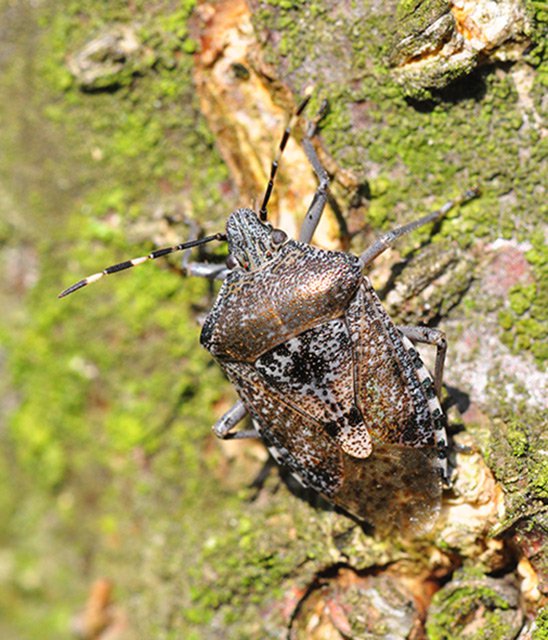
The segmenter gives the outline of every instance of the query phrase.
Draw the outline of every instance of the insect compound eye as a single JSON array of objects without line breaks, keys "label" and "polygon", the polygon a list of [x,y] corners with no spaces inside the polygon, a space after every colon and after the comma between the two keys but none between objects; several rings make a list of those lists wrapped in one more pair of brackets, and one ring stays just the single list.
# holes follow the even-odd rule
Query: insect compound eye
[{"label": "insect compound eye", "polygon": [[233,254],[229,254],[226,260],[226,264],[227,268],[232,270],[233,269],[239,266],[239,262],[238,261]]},{"label": "insect compound eye", "polygon": [[287,235],[283,230],[279,229],[274,229],[271,234],[271,241],[273,246],[278,246],[282,244],[286,241],[288,236]]}]

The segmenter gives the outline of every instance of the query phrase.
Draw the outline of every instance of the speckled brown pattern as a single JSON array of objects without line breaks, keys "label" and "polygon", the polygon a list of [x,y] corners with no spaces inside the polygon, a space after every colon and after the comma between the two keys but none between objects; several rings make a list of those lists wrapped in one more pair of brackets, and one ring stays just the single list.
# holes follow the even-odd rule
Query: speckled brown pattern
[{"label": "speckled brown pattern", "polygon": [[341,315],[361,282],[361,269],[357,257],[340,252],[323,251],[306,244],[290,240],[268,262],[251,271],[237,269],[229,274],[222,287],[219,296],[204,325],[201,340],[203,345],[217,358],[228,357],[253,363],[258,356],[308,328]]}]

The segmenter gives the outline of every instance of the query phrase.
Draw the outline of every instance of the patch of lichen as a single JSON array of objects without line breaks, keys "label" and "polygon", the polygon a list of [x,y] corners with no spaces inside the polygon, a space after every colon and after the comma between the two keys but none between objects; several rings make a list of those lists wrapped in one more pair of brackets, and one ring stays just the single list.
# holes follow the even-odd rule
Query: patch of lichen
[{"label": "patch of lichen", "polygon": [[[537,187],[543,155],[535,126],[524,126],[524,114],[511,76],[488,68],[471,74],[460,84],[452,86],[438,99],[420,103],[407,100],[387,71],[387,48],[393,28],[392,19],[386,14],[363,10],[346,15],[333,3],[322,3],[323,11],[321,18],[311,22],[309,8],[285,8],[274,2],[259,2],[254,21],[258,31],[281,32],[280,22],[289,25],[283,30],[286,52],[274,45],[276,38],[270,38],[266,47],[268,61],[285,74],[297,94],[301,94],[305,86],[314,85],[316,98],[308,111],[313,114],[321,99],[329,99],[329,111],[320,124],[323,144],[339,165],[352,171],[360,181],[368,181],[372,197],[366,220],[375,226],[393,225],[395,220],[408,219],[476,184],[482,188],[482,197],[442,223],[441,233],[457,239],[464,246],[473,242],[474,237],[514,237],[526,241],[541,222],[542,194]],[[520,147],[530,149],[525,158],[519,151]]]},{"label": "patch of lichen", "polygon": [[536,67],[543,67],[546,72],[546,37],[548,21],[548,12],[544,3],[533,0],[524,0],[523,5],[528,17],[528,23],[529,35],[532,41],[532,45],[525,54],[525,59],[532,65]]},{"label": "patch of lichen", "polygon": [[[454,23],[447,0],[404,0],[398,3],[396,11],[396,20],[389,59],[391,68],[410,61],[417,57],[424,57],[443,45],[443,40],[449,36]],[[441,75],[444,70],[443,65],[439,59],[436,72]]]},{"label": "patch of lichen", "polygon": [[[374,567],[402,561],[416,567],[428,565],[428,555],[420,544],[402,541],[398,536],[383,541],[366,534],[360,526],[328,509],[317,496],[311,496],[301,488],[295,496],[279,485],[278,471],[273,471],[255,501],[247,504],[244,515],[238,515],[233,508],[228,512],[222,528],[212,528],[208,537],[199,545],[200,561],[190,571],[192,585],[190,603],[183,608],[182,617],[187,626],[180,627],[188,633],[191,629],[199,635],[206,629],[219,628],[229,637],[270,637],[286,626],[291,607],[296,605],[296,594],[310,586],[322,572],[339,563],[348,563],[356,570],[367,571]],[[240,499],[248,492],[241,492]]]},{"label": "patch of lichen", "polygon": [[366,536],[350,521],[339,518],[333,513],[309,505],[276,485],[280,482],[275,471],[270,477],[256,502],[247,505],[245,515],[237,516],[234,510],[230,511],[222,529],[216,529],[200,544],[201,560],[190,572],[193,585],[189,604],[183,608],[182,617],[187,626],[181,626],[187,633],[194,631],[200,638],[205,629],[221,628],[226,636],[239,638],[276,636],[288,623],[288,617],[301,589],[305,590],[325,568],[335,564],[337,559],[352,558],[352,565],[368,568],[391,556],[386,544]]},{"label": "patch of lichen", "polygon": [[[303,502],[282,492],[270,495],[272,486],[278,482],[272,473],[264,491],[269,494],[265,504],[247,503],[245,514],[238,515],[234,510],[224,513],[224,526],[213,528],[196,549],[200,557],[200,562],[190,568],[188,575],[191,586],[189,603],[180,610],[178,623],[185,632],[204,633],[205,628],[219,627],[229,637],[266,637],[269,624],[278,629],[283,626],[282,603],[289,585],[288,580],[295,586],[296,579],[303,587],[307,579],[312,579],[318,563],[329,563],[324,537],[318,534],[321,527],[322,514],[315,516]],[[218,520],[223,520],[222,512]]]},{"label": "patch of lichen", "polygon": [[[520,628],[521,616],[517,610],[517,591],[503,581],[486,577],[476,570],[467,568],[457,572],[453,581],[435,594],[430,607],[426,624],[427,637],[431,640],[447,640],[458,637],[473,640],[505,640],[516,635]],[[475,619],[476,625],[470,622]]]},{"label": "patch of lichen", "polygon": [[535,627],[532,633],[532,640],[548,640],[548,607],[543,607],[545,608],[541,609],[535,621]]},{"label": "patch of lichen", "polygon": [[539,365],[545,367],[548,357],[548,250],[544,243],[543,234],[539,232],[531,237],[532,248],[524,255],[532,267],[535,279],[533,283],[517,285],[510,289],[507,303],[504,309],[499,313],[498,320],[503,331],[502,340],[514,353],[518,354],[524,351],[530,351],[536,359]]},{"label": "patch of lichen", "polygon": [[536,518],[535,514],[542,512],[543,505],[548,497],[548,466],[543,452],[548,444],[546,434],[546,416],[539,412],[529,410],[524,406],[511,407],[506,403],[500,402],[499,415],[494,419],[489,441],[485,452],[488,463],[498,481],[502,483],[505,493],[506,515],[506,527],[521,519]]}]

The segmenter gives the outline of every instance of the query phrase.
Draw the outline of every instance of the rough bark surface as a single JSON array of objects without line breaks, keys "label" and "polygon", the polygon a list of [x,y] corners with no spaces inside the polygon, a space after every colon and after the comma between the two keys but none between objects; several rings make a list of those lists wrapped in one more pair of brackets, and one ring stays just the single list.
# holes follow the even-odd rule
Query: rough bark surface
[{"label": "rough bark surface", "polygon": [[[0,624],[2,638],[70,638],[71,628],[87,638],[464,638],[548,638],[546,414],[546,154],[546,66],[542,45],[546,16],[538,4],[523,2],[312,2],[258,1],[104,3],[63,1],[39,6],[0,2],[0,201],[2,336],[0,468],[0,598],[7,601]],[[329,108],[319,121],[315,145],[332,178],[331,205],[314,242],[359,253],[379,231],[411,219],[478,184],[481,197],[449,215],[435,230],[423,229],[378,261],[370,275],[393,318],[400,323],[440,326],[450,340],[445,392],[456,449],[454,490],[446,492],[438,525],[428,535],[412,540],[375,538],[273,468],[259,487],[251,485],[268,458],[260,442],[216,442],[208,428],[234,401],[234,393],[198,345],[199,321],[213,300],[209,284],[182,278],[175,259],[170,269],[147,265],[59,302],[54,297],[64,286],[107,265],[198,233],[220,231],[228,211],[260,200],[286,117],[310,86],[314,93],[306,115],[313,119],[325,99]],[[301,124],[283,157],[271,211],[278,225],[294,235],[314,191],[316,182],[298,142]],[[223,260],[222,249],[202,251],[201,260]]]}]

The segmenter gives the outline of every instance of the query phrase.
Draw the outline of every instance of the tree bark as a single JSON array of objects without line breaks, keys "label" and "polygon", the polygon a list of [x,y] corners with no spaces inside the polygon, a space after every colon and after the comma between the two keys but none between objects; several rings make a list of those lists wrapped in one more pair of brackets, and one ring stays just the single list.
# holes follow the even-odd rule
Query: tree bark
[{"label": "tree bark", "polygon": [[[77,625],[83,637],[154,638],[522,638],[542,638],[546,632],[547,565],[545,364],[546,312],[544,224],[546,168],[543,121],[542,13],[533,3],[399,2],[282,2],[218,0],[176,10],[167,2],[108,9],[95,3],[50,5],[14,18],[6,2],[1,10],[17,25],[36,24],[28,57],[34,88],[30,104],[5,100],[22,93],[15,56],[7,63],[1,112],[24,132],[20,114],[43,114],[45,126],[33,128],[32,140],[0,134],[12,160],[0,166],[20,223],[8,218],[4,262],[28,230],[40,266],[38,280],[7,279],[5,296],[25,299],[25,318],[5,318],[8,392],[18,391],[0,468],[9,488],[1,505],[6,535],[18,524],[24,500],[32,504],[32,539],[24,536],[8,550],[15,564],[30,556],[45,600],[48,586],[63,621],[90,597]],[[482,195],[449,215],[435,229],[415,233],[374,264],[370,277],[396,323],[436,326],[446,331],[449,343],[444,396],[455,444],[453,490],[445,492],[440,517],[432,532],[412,539],[374,537],[274,467],[257,487],[251,484],[268,460],[260,442],[216,442],[208,429],[236,397],[198,345],[197,318],[202,318],[213,297],[206,283],[181,278],[176,260],[170,270],[144,266],[78,293],[64,306],[52,298],[66,285],[109,264],[150,251],[149,239],[164,246],[200,231],[218,232],[231,209],[260,203],[285,122],[308,90],[313,92],[304,120],[317,119],[316,149],[331,178],[330,207],[313,242],[358,254],[382,231],[412,220],[477,185]],[[299,122],[283,156],[270,210],[274,222],[294,237],[317,185],[299,141],[305,124]],[[55,623],[35,610],[32,617],[47,637],[59,637]],[[7,628],[14,638],[33,627],[14,613]],[[61,203],[55,231],[51,231],[52,201]],[[222,251],[207,249],[200,259],[221,261]]]}]

